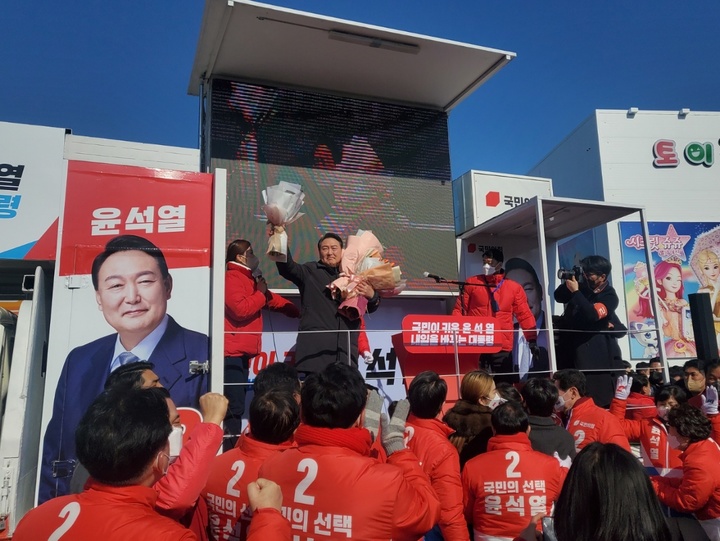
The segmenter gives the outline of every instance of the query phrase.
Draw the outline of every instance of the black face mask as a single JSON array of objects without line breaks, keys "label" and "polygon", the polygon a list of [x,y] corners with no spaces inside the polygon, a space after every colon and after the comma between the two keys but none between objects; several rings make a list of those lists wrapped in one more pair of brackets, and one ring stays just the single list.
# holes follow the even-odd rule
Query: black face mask
[{"label": "black face mask", "polygon": [[661,372],[652,372],[649,377],[649,382],[654,386],[660,385],[663,383],[664,379],[664,374]]}]

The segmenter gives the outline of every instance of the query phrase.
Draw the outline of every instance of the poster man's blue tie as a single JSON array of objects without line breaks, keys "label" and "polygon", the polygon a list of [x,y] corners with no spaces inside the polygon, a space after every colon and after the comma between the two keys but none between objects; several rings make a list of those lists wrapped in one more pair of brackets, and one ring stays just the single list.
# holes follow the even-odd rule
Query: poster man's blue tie
[{"label": "poster man's blue tie", "polygon": [[131,352],[125,351],[120,354],[113,363],[111,367],[111,371],[113,371],[121,366],[132,363],[140,361],[140,360],[136,355]]}]

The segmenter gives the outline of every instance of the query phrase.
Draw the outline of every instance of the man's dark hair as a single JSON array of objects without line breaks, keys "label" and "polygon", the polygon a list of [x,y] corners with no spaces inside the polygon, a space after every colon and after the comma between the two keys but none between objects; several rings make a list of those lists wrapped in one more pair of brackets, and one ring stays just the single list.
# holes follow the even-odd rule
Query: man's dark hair
[{"label": "man's dark hair", "polygon": [[496,385],[496,391],[498,395],[502,398],[506,400],[513,400],[518,402],[522,402],[521,393],[516,389],[514,385],[508,382],[498,382]]},{"label": "man's dark hair", "polygon": [[300,382],[298,378],[298,373],[294,366],[284,362],[275,362],[270,364],[258,372],[253,384],[253,390],[256,395],[264,393],[273,390],[282,389],[292,393],[300,394],[301,388]]},{"label": "man's dark hair", "polygon": [[133,235],[121,235],[112,239],[106,244],[105,248],[101,253],[97,255],[93,261],[91,273],[94,288],[97,292],[99,286],[98,277],[100,269],[106,260],[112,255],[119,252],[130,251],[141,251],[154,258],[158,265],[163,280],[167,280],[170,276],[166,260],[161,250],[149,240],[139,236]]},{"label": "man's dark hair", "polygon": [[86,468],[92,477],[105,484],[121,486],[135,483],[167,444],[171,428],[165,389],[157,388],[148,389],[129,389],[105,391],[95,399],[79,423],[75,436],[75,440],[78,459]]},{"label": "man's dark hair", "polygon": [[709,438],[712,432],[712,425],[710,420],[703,414],[701,410],[694,407],[688,403],[684,403],[672,408],[668,412],[668,424],[676,429],[681,436],[689,438],[690,442],[693,443]]},{"label": "man's dark hair", "polygon": [[720,361],[714,360],[709,362],[705,363],[704,370],[706,376],[710,375],[713,371],[719,367],[720,367]]},{"label": "man's dark hair", "polygon": [[653,363],[658,363],[661,365],[659,366],[664,366],[664,364],[661,358],[657,356],[656,357],[650,358],[648,364],[650,365]]},{"label": "man's dark hair", "polygon": [[565,392],[574,386],[581,397],[586,396],[586,378],[584,374],[578,370],[572,369],[564,369],[556,372],[551,379],[558,383],[560,390]]},{"label": "man's dark hair", "polygon": [[697,359],[691,359],[685,362],[682,367],[683,371],[683,375],[686,369],[690,368],[694,368],[705,375],[705,364],[703,360]]},{"label": "man's dark hair", "polygon": [[245,253],[252,243],[244,239],[236,239],[229,244],[227,248],[225,263],[236,261],[236,257]]},{"label": "man's dark hair", "polygon": [[292,393],[285,389],[273,389],[254,396],[250,404],[249,413],[249,419],[251,434],[254,438],[262,442],[275,445],[285,442],[291,438],[300,421],[300,408]]},{"label": "man's dark hair", "polygon": [[638,370],[645,369],[649,369],[650,367],[650,363],[646,361],[641,361],[636,364],[636,371]]},{"label": "man's dark hair", "polygon": [[643,388],[649,385],[649,378],[643,374],[639,373],[631,373],[630,376],[633,380],[631,386],[631,392],[639,393],[643,393]]},{"label": "man's dark hair", "polygon": [[489,248],[482,253],[482,258],[491,258],[499,262],[503,262],[504,258],[503,251],[498,248]]},{"label": "man's dark hair", "polygon": [[309,374],[303,384],[301,392],[301,412],[303,421],[310,426],[330,428],[351,428],[362,412],[367,402],[367,392],[364,381],[356,367],[337,362],[329,365],[320,372]]},{"label": "man's dark hair", "polygon": [[604,257],[596,255],[592,255],[584,258],[579,262],[586,274],[593,273],[599,275],[603,275],[609,276],[612,268],[610,262]]},{"label": "man's dark hair", "polygon": [[669,384],[661,387],[657,390],[654,397],[656,404],[667,401],[668,399],[673,398],[680,404],[687,402],[687,395],[682,387],[677,385]]},{"label": "man's dark hair", "polygon": [[558,399],[559,393],[557,388],[549,379],[535,377],[527,380],[521,391],[524,402],[529,415],[544,417],[550,417],[553,413],[555,405]]},{"label": "man's dark hair", "polygon": [[530,274],[540,295],[542,295],[543,287],[533,266],[529,262],[524,259],[515,257],[509,259],[504,265],[506,275],[510,273],[513,270],[523,270]]},{"label": "man's dark hair", "polygon": [[513,401],[508,401],[495,408],[492,412],[491,417],[491,423],[496,435],[513,435],[518,433],[527,431],[529,424],[528,416],[519,402]]},{"label": "man's dark hair", "polygon": [[623,367],[623,369],[632,371],[632,365],[629,361],[625,360],[622,360],[620,361]]},{"label": "man's dark hair", "polygon": [[412,381],[408,390],[408,398],[410,406],[410,412],[418,418],[427,419],[431,419],[437,416],[440,412],[447,396],[447,384],[436,372],[430,371],[425,371],[418,374]]},{"label": "man's dark hair", "polygon": [[143,373],[147,370],[153,370],[155,365],[151,362],[145,361],[137,361],[139,362],[130,363],[119,367],[110,374],[105,382],[104,390],[115,389],[138,389],[142,388],[143,382]]},{"label": "man's dark hair", "polygon": [[327,239],[333,239],[339,242],[342,250],[343,247],[344,249],[344,244],[342,238],[338,235],[334,233],[326,233],[319,239],[317,244],[318,252],[320,251],[322,242]]},{"label": "man's dark hair", "polygon": [[684,372],[682,367],[678,366],[670,366],[669,369],[669,374],[671,379],[673,379],[677,377],[683,378],[684,376]]}]

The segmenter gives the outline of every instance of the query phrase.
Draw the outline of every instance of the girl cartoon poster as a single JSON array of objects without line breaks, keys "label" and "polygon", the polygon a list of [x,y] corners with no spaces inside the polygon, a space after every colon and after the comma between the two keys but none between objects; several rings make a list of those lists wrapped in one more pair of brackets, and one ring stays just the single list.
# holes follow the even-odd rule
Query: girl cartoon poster
[{"label": "girl cartoon poster", "polygon": [[[716,319],[716,331],[720,333],[720,248],[720,228],[717,223],[661,222],[648,222],[650,248],[653,259],[654,272],[649,275],[639,223],[621,222],[620,227],[626,305],[631,341],[631,359],[651,358],[659,353],[659,348],[663,347],[669,359],[685,359],[697,356],[688,300],[688,294],[710,292],[713,309]],[[655,324],[650,299],[650,280],[654,281],[658,297],[659,312],[657,322],[661,332],[662,344],[658,343]]]}]

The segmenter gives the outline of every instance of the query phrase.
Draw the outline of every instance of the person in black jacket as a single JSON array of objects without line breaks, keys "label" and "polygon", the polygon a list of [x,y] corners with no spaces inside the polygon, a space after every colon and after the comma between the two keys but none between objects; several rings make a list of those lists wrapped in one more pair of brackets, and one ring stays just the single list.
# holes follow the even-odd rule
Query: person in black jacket
[{"label": "person in black jacket", "polygon": [[[357,366],[358,348],[358,332],[362,319],[349,320],[337,311],[342,300],[333,298],[327,286],[339,276],[339,267],[343,253],[343,240],[335,233],[326,233],[318,242],[319,260],[302,264],[295,262],[288,251],[287,262],[276,262],[279,274],[297,286],[301,297],[301,315],[295,355],[295,366],[299,373],[319,372],[329,365],[337,361]],[[368,298],[367,311],[371,313],[378,309],[380,298],[367,281],[362,279],[356,288],[357,293]]]},{"label": "person in black jacket", "polygon": [[597,405],[607,408],[614,395],[614,380],[623,370],[621,352],[613,331],[617,332],[621,325],[615,313],[619,303],[618,297],[613,287],[608,282],[611,266],[610,262],[602,256],[593,255],[585,258],[580,261],[583,272],[580,282],[573,276],[558,287],[554,293],[555,301],[566,305],[565,310],[560,320],[557,353],[559,369],[573,368],[584,372],[587,379],[587,389]]},{"label": "person in black jacket", "polygon": [[534,377],[527,380],[521,391],[522,398],[527,412],[531,430],[529,436],[533,449],[551,456],[557,453],[558,457],[563,460],[569,457],[573,459],[576,455],[575,441],[572,435],[563,427],[555,423],[552,416],[559,393],[557,388],[550,379]]}]

